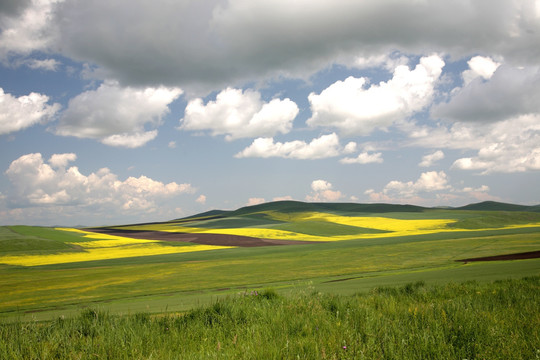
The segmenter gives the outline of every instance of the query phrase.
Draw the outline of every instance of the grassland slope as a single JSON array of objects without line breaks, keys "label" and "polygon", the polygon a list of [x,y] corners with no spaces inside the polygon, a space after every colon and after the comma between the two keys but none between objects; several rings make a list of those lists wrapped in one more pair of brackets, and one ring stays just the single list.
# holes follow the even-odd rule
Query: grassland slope
[{"label": "grassland slope", "polygon": [[462,210],[485,211],[509,211],[532,212],[540,212],[540,205],[530,206],[512,204],[492,201],[486,201],[478,203],[470,204],[462,207],[454,208],[457,210]]}]

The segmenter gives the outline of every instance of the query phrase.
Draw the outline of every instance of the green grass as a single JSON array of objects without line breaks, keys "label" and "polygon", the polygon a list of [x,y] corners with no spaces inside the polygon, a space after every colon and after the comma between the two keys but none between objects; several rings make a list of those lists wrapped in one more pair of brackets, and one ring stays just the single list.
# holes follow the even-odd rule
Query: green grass
[{"label": "green grass", "polygon": [[[409,238],[397,238],[358,240],[305,245],[234,249],[195,253],[154,256],[44,266],[31,268],[0,266],[0,286],[3,290],[0,294],[0,316],[35,315],[41,318],[59,313],[74,306],[85,306],[101,302],[129,303],[134,299],[149,299],[153,296],[156,301],[139,302],[158,312],[169,306],[178,306],[185,310],[183,296],[188,295],[187,307],[198,301],[206,302],[212,297],[222,293],[219,289],[227,288],[233,291],[246,287],[260,287],[266,284],[277,284],[285,288],[299,282],[312,281],[318,283],[338,278],[351,277],[371,279],[371,287],[392,277],[409,273],[414,275],[406,281],[412,281],[420,272],[437,270],[437,276],[440,282],[446,282],[456,279],[455,268],[471,268],[454,260],[465,258],[537,250],[540,243],[540,233],[535,232],[494,236],[466,237],[451,238],[446,234]],[[540,260],[531,260],[532,266],[523,266],[525,261],[507,262],[516,265],[511,273],[522,276],[540,274]],[[357,281],[332,284],[335,291],[341,293],[364,289]],[[488,279],[496,279],[509,274],[504,262],[499,265]],[[465,279],[476,279],[480,273],[467,273]]]},{"label": "green grass", "polygon": [[452,227],[464,229],[492,228],[503,227],[509,225],[518,225],[536,222],[540,222],[540,213],[524,212],[489,212],[485,211],[481,212],[473,212],[469,217],[462,219],[451,225]]},{"label": "green grass", "polygon": [[[456,219],[466,231],[457,231],[411,236],[393,236],[390,232],[387,237],[312,244],[231,249],[189,253],[138,257],[30,267],[0,265],[0,317],[11,321],[17,317],[44,319],[75,312],[80,308],[100,304],[115,313],[124,313],[133,309],[159,313],[168,308],[182,311],[247,288],[256,289],[272,286],[281,294],[291,293],[309,283],[322,292],[349,294],[359,291],[367,291],[382,284],[398,286],[410,281],[422,280],[430,284],[444,284],[457,279],[467,280],[490,281],[501,278],[540,275],[540,259],[465,265],[455,260],[470,258],[540,250],[540,228],[529,227],[505,229],[497,229],[500,225],[521,224],[538,220],[538,214],[518,212],[409,209],[404,212],[393,212],[401,207],[377,205],[380,211],[386,211],[383,216],[400,219]],[[266,214],[258,211],[283,210],[287,202],[278,202],[231,212],[219,212],[220,219],[191,219],[177,220],[185,226],[193,222],[204,223],[209,227],[224,228],[231,226],[264,226],[324,236],[367,232],[375,230],[318,221],[281,222],[270,219]],[[0,229],[0,255],[80,251],[66,243],[88,241],[78,234],[46,228],[18,226]],[[342,207],[332,204],[324,204],[330,211],[344,215],[359,214],[350,211],[366,208],[360,204],[346,204]],[[294,203],[292,210],[321,209],[321,204]]]},{"label": "green grass", "polygon": [[356,235],[378,233],[385,233],[386,231],[374,229],[358,227],[322,221],[309,221],[287,223],[269,226],[264,226],[267,228],[289,231],[310,235],[319,236]]},{"label": "green grass", "polygon": [[[67,244],[63,243],[62,240],[54,236],[49,238],[45,234],[48,229],[30,227],[14,226],[12,227],[0,227],[0,254],[15,254],[19,253],[28,254],[34,254],[48,252],[54,252],[72,250],[73,248]],[[58,232],[53,232],[57,235],[58,235]]]},{"label": "green grass", "polygon": [[[404,207],[381,204],[310,204],[294,202],[278,202],[227,212],[211,212],[206,215],[172,221],[166,224],[217,229],[235,227],[264,227],[320,236],[351,235],[380,231],[316,220],[292,221],[295,211],[323,211],[344,216],[381,216],[398,219],[455,219],[454,231],[411,236],[392,236],[391,232],[380,238],[295,245],[231,249],[71,263],[31,267],[0,265],[0,359],[189,359],[212,358],[247,359],[530,359],[540,358],[540,316],[538,310],[540,291],[540,259],[468,263],[455,261],[461,259],[540,250],[540,227],[519,227],[540,221],[540,213],[490,210],[506,204],[480,204],[481,211]],[[70,244],[90,240],[78,234],[37,227],[0,227],[0,255],[45,254],[81,250]],[[276,212],[292,215],[272,219]],[[518,227],[502,229],[510,224]]]},{"label": "green grass", "polygon": [[182,226],[187,226],[199,228],[224,229],[229,228],[234,228],[251,227],[265,225],[281,224],[283,222],[265,218],[253,217],[249,217],[231,217],[220,219],[215,219],[199,221],[194,221],[187,224],[185,223],[178,224]]},{"label": "green grass", "polygon": [[209,359],[217,358],[240,359],[536,359],[540,354],[540,317],[538,311],[540,296],[540,277],[525,278],[484,283],[470,282],[431,286],[421,282],[408,283],[400,287],[377,287],[369,292],[348,296],[321,293],[311,290],[296,293],[291,296],[283,296],[271,289],[256,292],[250,291],[195,308],[183,314],[167,313],[157,316],[142,312],[121,316],[111,314],[99,308],[86,309],[74,317],[60,317],[48,322],[18,322],[0,325],[0,357],[8,359]]}]

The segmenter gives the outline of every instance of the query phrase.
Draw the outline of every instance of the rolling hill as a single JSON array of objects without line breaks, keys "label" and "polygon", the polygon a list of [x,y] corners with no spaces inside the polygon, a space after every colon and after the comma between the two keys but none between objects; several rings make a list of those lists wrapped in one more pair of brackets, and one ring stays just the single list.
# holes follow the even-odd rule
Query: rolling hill
[{"label": "rolling hill", "polygon": [[540,212],[540,205],[529,206],[490,201],[469,204],[461,207],[437,207],[431,208],[405,204],[405,205],[398,204],[376,203],[363,204],[359,203],[337,203],[315,202],[305,202],[288,200],[286,201],[278,201],[242,207],[236,210],[212,210],[182,218],[173,220],[173,221],[188,220],[199,218],[241,216],[269,211],[277,211],[283,213],[310,212],[328,212],[369,213],[412,212],[420,212],[439,209],[452,210],[491,211],[509,211],[532,212]]}]

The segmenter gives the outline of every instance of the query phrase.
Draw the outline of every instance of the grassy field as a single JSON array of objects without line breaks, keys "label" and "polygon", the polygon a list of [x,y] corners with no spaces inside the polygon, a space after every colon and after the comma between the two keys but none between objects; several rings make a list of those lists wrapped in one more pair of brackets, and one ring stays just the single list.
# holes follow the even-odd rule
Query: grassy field
[{"label": "grassy field", "polygon": [[273,290],[253,291],[216,301],[209,305],[195,308],[181,315],[170,313],[153,316],[145,312],[119,316],[92,307],[71,318],[59,317],[47,323],[17,322],[0,326],[0,357],[8,359],[213,359],[221,358],[232,359],[537,359],[540,355],[540,319],[538,308],[540,301],[540,277],[530,277],[486,283],[470,282],[431,286],[421,282],[409,283],[401,287],[376,287],[369,292],[348,296],[321,293],[312,289],[297,292],[290,296],[282,296]]},{"label": "grassy field", "polygon": [[322,293],[347,295],[370,291],[377,286],[401,286],[410,282],[423,281],[429,285],[441,285],[458,280],[492,281],[540,274],[540,259],[468,263],[455,261],[461,259],[540,250],[540,213],[521,206],[515,212],[502,209],[491,211],[484,206],[474,210],[427,209],[409,206],[346,204],[310,204],[291,202],[279,202],[245,208],[230,212],[216,211],[189,218],[161,223],[115,227],[121,229],[197,233],[258,234],[283,240],[294,240],[299,245],[252,247],[228,247],[196,244],[187,242],[135,239],[70,229],[58,229],[22,226],[0,227],[0,320],[6,322],[21,320],[44,320],[76,314],[82,309],[97,307],[112,314],[126,314],[138,312],[160,313],[165,311],[184,312],[200,305],[210,304],[217,299],[271,287],[280,295],[291,296],[308,288]]}]

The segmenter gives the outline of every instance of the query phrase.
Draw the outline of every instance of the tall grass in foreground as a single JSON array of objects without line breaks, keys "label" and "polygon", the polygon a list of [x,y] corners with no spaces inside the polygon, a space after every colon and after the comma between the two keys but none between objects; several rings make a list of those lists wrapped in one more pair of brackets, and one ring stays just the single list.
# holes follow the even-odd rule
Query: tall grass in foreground
[{"label": "tall grass in foreground", "polygon": [[284,297],[269,289],[260,293],[248,293],[182,314],[166,314],[154,316],[144,313],[116,317],[95,309],[84,310],[78,317],[62,319],[44,323],[26,323],[4,324],[0,326],[0,359],[210,359],[214,358],[239,359],[361,359],[540,359],[540,276],[518,280],[498,281],[490,284],[471,282],[432,287],[417,282],[398,288],[378,288],[367,294],[348,297],[307,293]]}]

